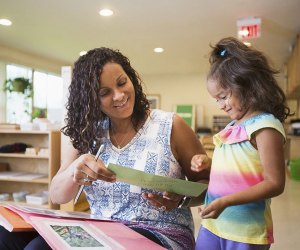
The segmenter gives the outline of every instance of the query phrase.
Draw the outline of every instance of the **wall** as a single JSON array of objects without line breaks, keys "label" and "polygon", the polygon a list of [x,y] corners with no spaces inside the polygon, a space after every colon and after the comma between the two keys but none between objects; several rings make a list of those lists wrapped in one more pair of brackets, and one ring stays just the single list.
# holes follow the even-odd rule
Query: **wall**
[{"label": "wall", "polygon": [[5,94],[2,89],[4,88],[2,87],[5,80],[6,71],[5,70],[5,63],[0,61],[0,124],[1,122],[3,123],[6,119],[6,104],[5,99],[6,101]]},{"label": "wall", "polygon": [[[203,106],[203,113],[204,122],[202,123],[197,119],[196,128],[200,126],[212,127],[212,119],[213,115],[227,115],[221,110],[219,110],[218,106],[215,101],[208,93],[206,87],[206,73],[200,74],[178,75],[151,76],[141,75],[141,77],[145,85],[145,92],[149,94],[160,94],[161,98],[161,109],[168,111],[173,111],[174,104],[195,104],[199,106]],[[282,71],[277,77],[278,82],[281,88],[284,90],[286,89],[286,78]]]},{"label": "wall", "polygon": [[[160,94],[161,100],[161,109],[168,111],[173,111],[175,104],[194,104],[198,106],[203,106],[203,116],[204,120],[202,123],[200,119],[198,119],[196,119],[196,128],[199,126],[205,126],[212,127],[212,115],[224,115],[224,112],[218,109],[214,99],[210,97],[206,89],[206,75],[195,74],[183,75],[176,75],[147,76],[140,75],[145,85],[144,89],[147,94]],[[199,112],[201,112],[198,107],[198,118],[199,118]]]},{"label": "wall", "polygon": [[61,70],[61,66],[66,65],[66,62],[63,62],[31,54],[4,46],[0,45],[0,61],[8,63],[10,63],[22,65],[33,68],[38,70],[60,74]]},{"label": "wall", "polygon": [[[160,94],[161,100],[161,109],[168,111],[173,111],[174,104],[195,104],[199,107],[204,107],[203,111],[198,112],[198,123],[196,119],[196,126],[211,126],[212,114],[224,114],[218,110],[213,99],[209,97],[205,87],[206,76],[198,74],[184,75],[171,75],[149,76],[144,76],[141,74],[142,79],[145,83],[144,88],[146,93],[153,94]],[[11,63],[18,64],[42,70],[60,74],[62,65],[67,65],[60,62],[49,60],[5,47],[0,47],[0,84],[4,82],[5,76],[5,63]],[[0,122],[5,122],[5,96],[2,90],[0,93]],[[204,113],[202,118],[202,112]]]},{"label": "wall", "polygon": [[[212,115],[226,115],[223,111],[219,110],[215,102],[215,100],[210,97],[206,89],[206,74],[198,74],[178,75],[174,74],[170,75],[140,75],[144,83],[144,89],[147,94],[160,94],[161,100],[161,109],[168,111],[173,111],[175,104],[195,104],[198,108],[198,119],[196,119],[196,127],[201,126],[212,127]],[[3,83],[5,76],[5,63],[11,63],[20,64],[42,70],[60,74],[62,66],[67,64],[39,57],[18,51],[14,51],[8,48],[4,48],[0,46],[0,84]],[[4,93],[0,90],[0,122],[5,122],[5,102]],[[284,90],[285,88],[285,81],[282,74],[278,79]],[[203,107],[202,111],[199,107]]]}]

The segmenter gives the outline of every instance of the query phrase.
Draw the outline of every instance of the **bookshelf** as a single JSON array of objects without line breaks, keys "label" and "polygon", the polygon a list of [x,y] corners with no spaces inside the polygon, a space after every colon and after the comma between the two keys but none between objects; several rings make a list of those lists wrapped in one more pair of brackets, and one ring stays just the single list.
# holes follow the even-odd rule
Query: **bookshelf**
[{"label": "bookshelf", "polygon": [[212,131],[214,135],[215,134],[217,133],[226,127],[226,125],[227,125],[231,122],[231,118],[229,116],[223,115],[217,115],[213,116],[213,127]]},{"label": "bookshelf", "polygon": [[[0,146],[7,145],[20,142],[28,144],[37,149],[46,149],[46,153],[41,155],[37,154],[13,153],[0,153],[0,164],[3,166],[0,169],[0,193],[10,193],[10,200],[7,202],[13,202],[12,193],[17,192],[25,191],[30,194],[45,191],[49,191],[50,182],[60,167],[60,151],[61,147],[60,138],[60,131],[40,131],[0,130]],[[58,210],[59,206],[54,204],[48,198],[48,203],[43,205],[37,205],[39,206]]]}]

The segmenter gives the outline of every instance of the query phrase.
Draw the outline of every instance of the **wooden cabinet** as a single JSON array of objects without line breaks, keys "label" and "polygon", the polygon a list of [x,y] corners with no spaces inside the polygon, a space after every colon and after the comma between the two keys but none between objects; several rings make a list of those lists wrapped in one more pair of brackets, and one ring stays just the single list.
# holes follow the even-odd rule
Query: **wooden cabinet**
[{"label": "wooden cabinet", "polygon": [[[34,193],[42,191],[49,191],[50,182],[60,166],[60,131],[31,131],[9,130],[0,130],[0,146],[18,143],[25,143],[33,147],[38,150],[43,149],[45,153],[41,154],[10,153],[0,153],[0,162],[9,164],[9,171],[16,172],[21,172],[44,175],[43,177],[37,178],[30,178],[30,174],[26,178],[26,174],[17,176],[17,178],[13,176],[1,178],[0,181],[0,193],[7,193],[11,194],[14,192],[26,191],[30,193]],[[48,204],[42,206],[55,209],[60,207],[51,203],[49,198]]]},{"label": "wooden cabinet", "polygon": [[[80,196],[76,204],[74,204],[74,200],[73,198],[70,202],[63,204],[60,205],[60,209],[66,211],[85,211],[89,210],[89,205],[86,198],[84,191],[83,191]],[[62,161],[66,160],[64,159],[67,153],[66,151],[67,145],[69,143],[69,138],[62,134],[61,140],[61,144],[62,146],[61,151]]]},{"label": "wooden cabinet", "polygon": [[[59,205],[61,210],[70,211],[85,211],[89,209],[89,205],[86,199],[84,192],[83,191],[79,199],[75,205],[74,204],[74,199],[67,203]],[[61,69],[62,74],[61,74],[63,82],[64,88],[64,95],[63,93],[64,98],[63,103],[67,103],[67,97],[69,96],[69,92],[68,89],[71,83],[72,75],[72,67],[70,66],[63,66]],[[62,134],[61,141],[62,148],[61,151],[62,161],[65,161],[64,156],[65,156],[67,152],[65,150],[70,142],[69,143],[69,138]],[[65,116],[67,111],[64,107],[63,111],[63,115]]]},{"label": "wooden cabinet", "polygon": [[79,199],[75,205],[74,204],[74,199],[67,203],[63,204],[60,205],[60,209],[66,211],[88,211],[89,209],[89,205],[86,199],[84,192],[82,192]]},{"label": "wooden cabinet", "polygon": [[204,149],[209,157],[212,158],[213,154],[213,153],[215,146],[213,142],[213,135],[204,135],[199,138],[199,139]]},{"label": "wooden cabinet", "polygon": [[296,136],[288,135],[285,147],[285,159],[288,160],[296,159],[300,157],[300,150],[299,152],[300,144],[300,136]]},{"label": "wooden cabinet", "polygon": [[300,117],[300,38],[298,34],[296,42],[291,55],[288,61],[287,66],[287,93],[288,105],[293,112],[295,112],[295,116],[289,118],[288,120]]},{"label": "wooden cabinet", "polygon": [[288,77],[287,84],[287,90],[288,94],[294,93],[296,89],[299,85],[300,87],[300,40],[299,35],[298,35],[294,48],[290,57],[287,64],[287,73]]}]

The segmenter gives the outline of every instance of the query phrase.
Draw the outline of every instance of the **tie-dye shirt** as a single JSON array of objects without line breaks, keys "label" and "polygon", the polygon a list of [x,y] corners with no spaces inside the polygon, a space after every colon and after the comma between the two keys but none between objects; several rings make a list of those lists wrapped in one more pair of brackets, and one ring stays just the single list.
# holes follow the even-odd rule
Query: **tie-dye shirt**
[{"label": "tie-dye shirt", "polygon": [[[194,249],[195,245],[194,232],[194,226],[192,216],[190,209],[184,208],[177,208],[170,211],[161,212],[142,197],[142,193],[149,192],[162,195],[160,192],[120,182],[113,183],[105,182],[99,180],[92,183],[92,186],[84,188],[90,207],[92,213],[106,217],[123,221],[127,221],[130,227],[141,228],[145,229],[151,232],[161,240],[167,249]],[[143,171],[148,173],[180,179],[184,179],[181,167],[175,158],[171,150],[171,133],[174,113],[157,110],[153,110],[143,126],[132,140],[124,147],[119,149],[112,144],[109,138],[109,120],[107,119],[103,124],[103,128],[107,133],[107,138],[104,144],[104,152],[100,157],[105,164],[112,163]]]},{"label": "tie-dye shirt", "polygon": [[[238,125],[233,121],[223,130],[213,137],[215,146],[208,190],[205,201],[206,205],[216,199],[249,188],[264,180],[263,169],[258,152],[250,143],[253,133],[264,128],[273,128],[281,133],[285,139],[284,129],[280,121],[271,114],[264,113],[253,117]],[[230,206],[223,211],[217,219],[206,219],[202,220],[202,225],[211,232],[222,238],[234,241],[252,244],[268,244],[273,243],[273,226],[270,205],[271,199],[258,201],[240,205]]]}]

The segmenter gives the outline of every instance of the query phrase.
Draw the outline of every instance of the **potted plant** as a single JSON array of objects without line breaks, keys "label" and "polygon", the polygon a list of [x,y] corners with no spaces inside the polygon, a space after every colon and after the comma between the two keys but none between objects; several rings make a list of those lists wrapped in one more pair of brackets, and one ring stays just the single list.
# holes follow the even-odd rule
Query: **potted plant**
[{"label": "potted plant", "polygon": [[4,83],[4,91],[14,92],[18,92],[22,93],[26,95],[26,97],[31,97],[32,95],[33,86],[31,81],[27,78],[21,77],[16,77],[18,78],[10,79],[6,80]]},{"label": "potted plant", "polygon": [[32,115],[32,119],[39,118],[47,118],[47,108],[40,108],[34,107],[33,110]]}]

